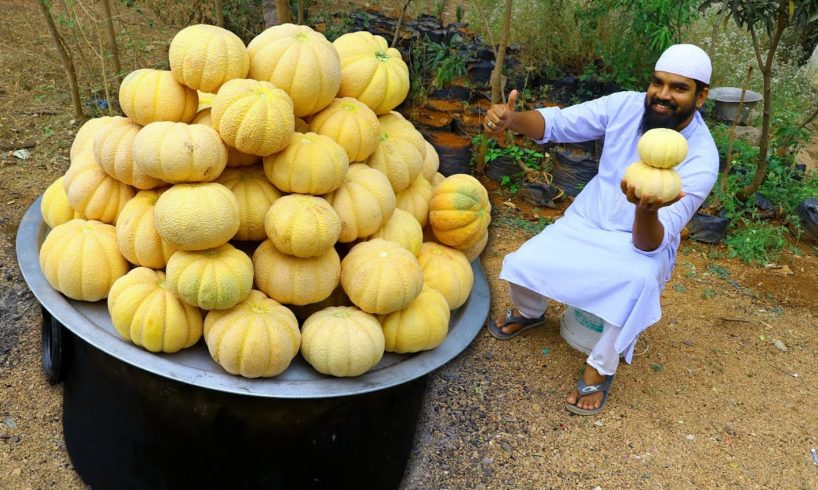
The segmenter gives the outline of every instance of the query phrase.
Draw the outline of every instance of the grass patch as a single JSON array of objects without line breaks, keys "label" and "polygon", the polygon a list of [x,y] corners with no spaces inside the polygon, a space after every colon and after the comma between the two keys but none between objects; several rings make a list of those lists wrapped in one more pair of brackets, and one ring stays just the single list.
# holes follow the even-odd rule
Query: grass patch
[{"label": "grass patch", "polygon": [[548,218],[527,219],[520,216],[518,212],[510,209],[499,209],[492,217],[492,226],[520,230],[532,236],[538,234],[547,226],[553,223],[553,220]]}]

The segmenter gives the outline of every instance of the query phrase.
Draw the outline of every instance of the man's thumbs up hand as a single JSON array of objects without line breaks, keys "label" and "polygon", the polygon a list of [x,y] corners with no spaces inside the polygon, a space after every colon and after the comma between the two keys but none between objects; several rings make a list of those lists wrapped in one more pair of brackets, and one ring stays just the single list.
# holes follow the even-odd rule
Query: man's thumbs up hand
[{"label": "man's thumbs up hand", "polygon": [[518,95],[517,89],[511,91],[508,97],[507,103],[501,104],[494,104],[488,110],[484,119],[484,123],[486,128],[493,133],[498,133],[508,129],[512,122],[515,112],[514,108]]}]

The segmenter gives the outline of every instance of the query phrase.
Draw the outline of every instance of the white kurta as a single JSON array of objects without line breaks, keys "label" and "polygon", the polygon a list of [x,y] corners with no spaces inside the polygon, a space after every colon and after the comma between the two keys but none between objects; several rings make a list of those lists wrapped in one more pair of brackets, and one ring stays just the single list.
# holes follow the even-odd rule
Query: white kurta
[{"label": "white kurta", "polygon": [[621,92],[564,109],[554,107],[539,109],[546,122],[545,134],[540,142],[581,142],[605,138],[598,174],[590,180],[561,218],[528,241],[517,251],[505,257],[499,278],[525,287],[554,300],[587,311],[622,329],[615,346],[618,352],[624,353],[627,362],[631,361],[635,342],[639,334],[661,318],[660,293],[673,270],[681,232],[711,190],[717,178],[719,157],[715,144],[699,112],[681,133],[688,141],[689,150],[685,161],[675,168],[680,175],[685,196],[675,204],[660,209],[659,216],[665,230],[664,240],[656,250],[648,252],[637,249],[632,242],[632,230],[635,208],[621,191],[620,184],[628,165],[638,160],[637,147],[641,118],[644,111],[645,93]]}]

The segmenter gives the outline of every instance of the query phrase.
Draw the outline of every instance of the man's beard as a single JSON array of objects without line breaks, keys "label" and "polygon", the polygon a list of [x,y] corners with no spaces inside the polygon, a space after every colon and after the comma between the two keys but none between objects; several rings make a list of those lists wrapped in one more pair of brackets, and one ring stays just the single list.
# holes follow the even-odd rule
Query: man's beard
[{"label": "man's beard", "polygon": [[[695,103],[687,107],[680,107],[672,101],[664,102],[655,97],[649,100],[646,94],[644,107],[644,111],[640,125],[640,135],[651,129],[660,128],[674,129],[691,115],[696,109]],[[651,106],[654,104],[662,105],[669,108],[670,112],[666,114],[658,114]]]}]

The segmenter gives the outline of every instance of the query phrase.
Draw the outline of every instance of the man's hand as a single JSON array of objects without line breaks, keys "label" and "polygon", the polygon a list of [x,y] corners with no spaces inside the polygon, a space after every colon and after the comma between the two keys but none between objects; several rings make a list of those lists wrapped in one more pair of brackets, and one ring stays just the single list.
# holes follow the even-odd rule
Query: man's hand
[{"label": "man's hand", "polygon": [[484,121],[485,127],[494,134],[499,133],[507,129],[515,129],[511,125],[515,112],[514,108],[518,95],[518,90],[512,90],[509,95],[507,103],[503,104],[496,104],[491,106],[487,112]]},{"label": "man's hand", "polygon": [[654,197],[644,193],[642,194],[641,198],[637,197],[635,193],[635,186],[629,183],[623,178],[620,183],[621,190],[625,194],[628,201],[636,206],[641,211],[655,212],[662,208],[673,204],[677,202],[685,196],[685,192],[681,192],[678,196],[671,201],[663,202]]}]

